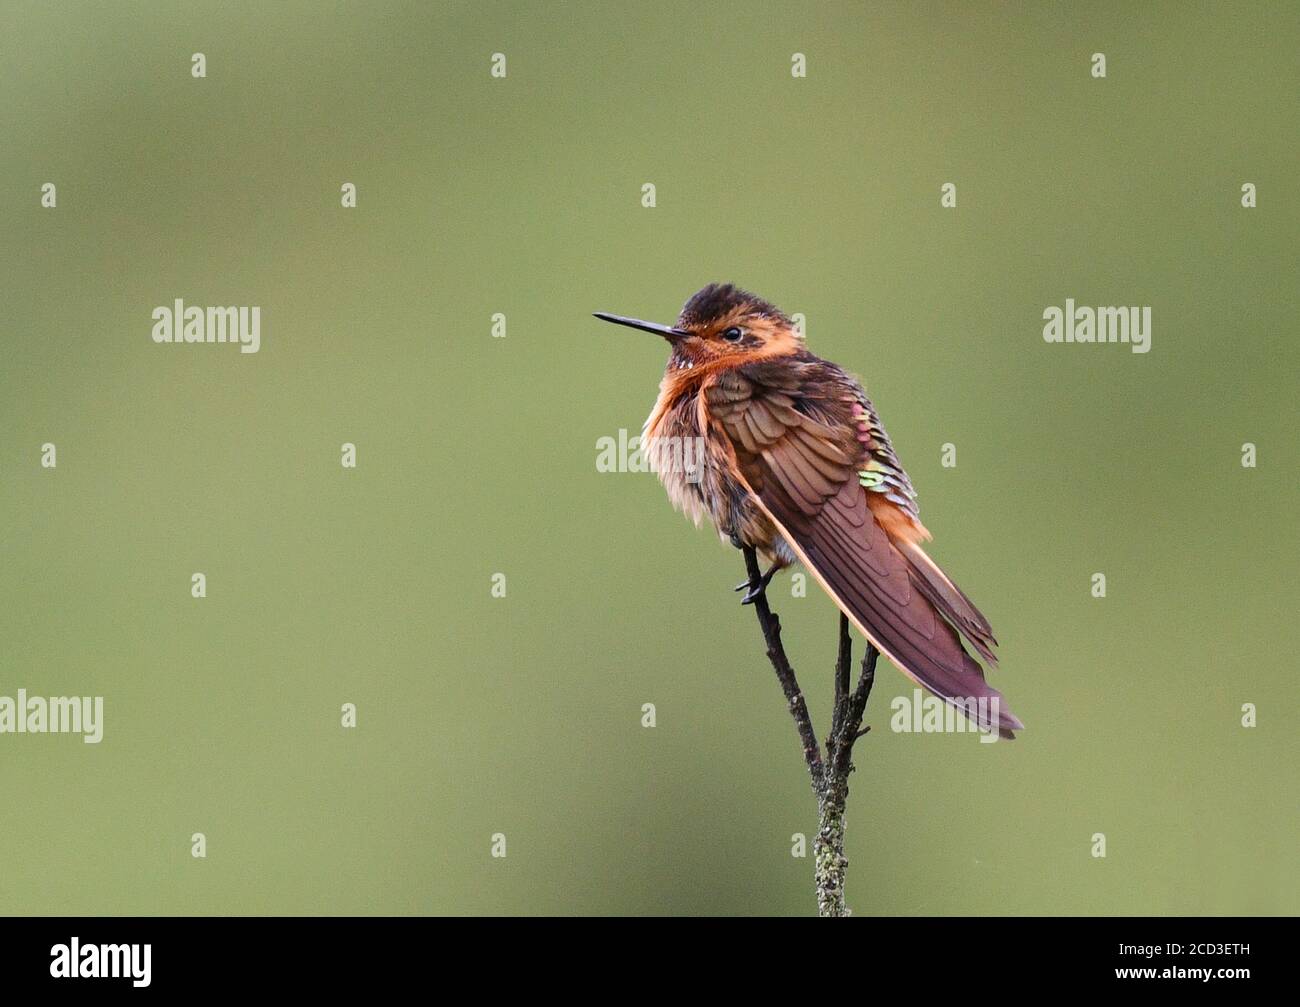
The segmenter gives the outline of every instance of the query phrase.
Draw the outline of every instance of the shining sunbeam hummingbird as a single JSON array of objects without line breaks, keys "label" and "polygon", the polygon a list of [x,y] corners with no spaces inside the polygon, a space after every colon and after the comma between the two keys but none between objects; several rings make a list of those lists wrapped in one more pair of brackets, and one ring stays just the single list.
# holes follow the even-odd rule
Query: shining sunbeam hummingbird
[{"label": "shining sunbeam hummingbird", "polygon": [[[970,717],[978,726],[1008,735],[1024,726],[985,680],[982,666],[963,649],[961,637],[992,666],[996,664],[994,636],[988,620],[921,548],[931,535],[920,521],[916,493],[862,384],[838,366],[811,353],[791,319],[770,302],[730,284],[709,284],[691,297],[672,326],[601,312],[594,317],[659,335],[669,343],[670,355],[656,402],[644,426],[642,443],[673,504],[697,523],[707,515],[725,542],[755,549],[772,564],[743,600],[751,602],[779,570],[802,562],[857,629],[906,675]],[[671,445],[703,443],[701,466],[688,477]]]}]

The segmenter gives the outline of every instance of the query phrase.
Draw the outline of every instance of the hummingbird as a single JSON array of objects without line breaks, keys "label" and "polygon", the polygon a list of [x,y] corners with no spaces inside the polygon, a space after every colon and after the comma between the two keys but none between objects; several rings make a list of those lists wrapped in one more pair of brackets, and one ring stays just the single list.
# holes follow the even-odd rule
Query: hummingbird
[{"label": "hummingbird", "polygon": [[[963,648],[962,639],[992,667],[997,643],[988,620],[921,547],[932,536],[920,520],[915,491],[861,382],[837,365],[812,354],[792,320],[773,304],[732,284],[713,283],[690,296],[672,326],[604,312],[594,313],[601,320],[659,335],[671,349],[655,404],[643,427],[642,444],[673,505],[698,524],[707,516],[725,543],[754,549],[772,565],[756,583],[745,582],[745,604],[757,599],[776,573],[798,562],[805,566],[851,623],[904,674],[969,717],[978,727],[1009,737],[1024,726],[985,680],[983,667]],[[681,444],[702,444],[700,464],[689,474],[681,463]]]}]

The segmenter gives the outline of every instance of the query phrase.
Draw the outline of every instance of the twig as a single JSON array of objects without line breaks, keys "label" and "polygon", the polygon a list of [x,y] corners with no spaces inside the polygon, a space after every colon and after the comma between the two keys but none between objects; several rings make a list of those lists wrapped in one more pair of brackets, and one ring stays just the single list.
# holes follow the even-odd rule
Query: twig
[{"label": "twig", "polygon": [[[853,771],[852,752],[855,742],[870,730],[861,726],[873,683],[879,651],[868,641],[857,686],[849,693],[852,650],[849,620],[841,613],[835,674],[831,729],[826,741],[826,758],[824,763],[809,712],[794,672],[783,649],[779,618],[770,610],[765,593],[760,592],[753,602],[770,659],[787,700],[803,748],[819,810],[819,828],[815,844],[815,879],[819,916],[850,916],[844,897],[844,882],[848,861],[844,853],[845,810],[848,794],[848,775]],[[742,546],[750,588],[757,589],[761,583],[761,568],[754,548]]]},{"label": "twig", "polygon": [[878,650],[868,641],[858,685],[851,695],[845,695],[851,652],[846,619],[841,615],[839,659],[837,663],[837,709],[842,711],[837,720],[835,732],[828,741],[828,761],[827,784],[819,805],[819,831],[816,844],[816,882],[819,916],[847,916],[851,914],[844,897],[844,884],[848,863],[845,853],[845,809],[849,791],[848,778],[853,769],[852,753],[855,742],[870,730],[860,727],[873,683]]},{"label": "twig", "polygon": [[848,617],[841,613],[839,623],[839,643],[835,674],[832,726],[826,743],[828,760],[833,762],[835,753],[835,745],[840,733],[849,705],[850,666],[852,658],[852,647]]},{"label": "twig", "polygon": [[847,703],[847,713],[840,726],[840,733],[837,737],[833,771],[846,778],[853,768],[851,761],[853,743],[870,729],[860,729],[873,684],[879,652],[869,640],[861,668],[861,673],[857,687]]},{"label": "twig", "polygon": [[[783,648],[779,618],[771,611],[764,593],[759,593],[754,602],[754,606],[767,648],[767,653],[783,690],[800,738],[815,794],[821,799],[825,787],[825,768],[807,705]],[[743,550],[750,586],[758,586],[762,577],[755,549],[747,546]]]}]

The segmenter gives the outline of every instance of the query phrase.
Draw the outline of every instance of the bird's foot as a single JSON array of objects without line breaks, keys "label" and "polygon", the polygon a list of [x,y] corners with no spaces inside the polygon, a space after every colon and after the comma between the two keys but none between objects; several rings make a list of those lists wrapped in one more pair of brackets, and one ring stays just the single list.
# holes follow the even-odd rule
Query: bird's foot
[{"label": "bird's foot", "polygon": [[735,586],[734,591],[749,589],[741,601],[741,605],[749,605],[754,603],[759,597],[763,596],[771,580],[780,568],[780,564],[775,564],[758,579],[757,583],[747,580]]}]

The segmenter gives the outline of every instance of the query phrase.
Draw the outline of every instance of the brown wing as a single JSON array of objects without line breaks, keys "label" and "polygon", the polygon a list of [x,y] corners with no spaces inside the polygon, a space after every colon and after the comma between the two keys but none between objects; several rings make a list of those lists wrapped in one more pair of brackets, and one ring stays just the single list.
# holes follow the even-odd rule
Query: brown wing
[{"label": "brown wing", "polygon": [[971,717],[981,727],[995,726],[1005,732],[1023,726],[985,681],[982,667],[963,650],[955,628],[940,615],[931,584],[918,582],[916,563],[896,544],[870,507],[862,473],[884,456],[901,476],[888,485],[895,495],[915,506],[910,484],[885,440],[887,455],[862,440],[863,391],[837,367],[803,353],[797,359],[757,363],[725,373],[705,390],[709,416],[731,440],[744,481],[762,510],[778,525],[789,543],[845,613],[872,642],[907,675]]},{"label": "brown wing", "polygon": [[993,648],[997,643],[987,619],[926,553],[920,544],[932,536],[920,521],[915,493],[873,405],[855,380],[842,376],[858,392],[856,418],[859,440],[866,450],[865,464],[859,474],[861,483],[868,489],[867,504],[873,515],[908,562],[914,586],[971,642],[982,657],[992,665],[997,663]]}]

